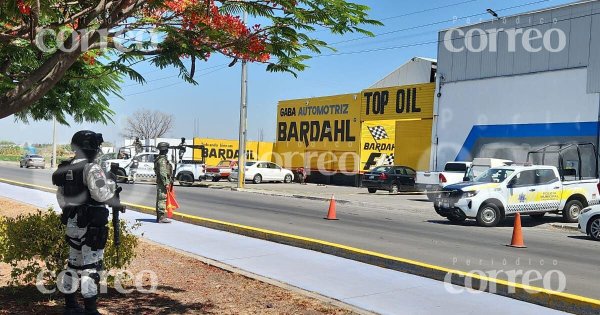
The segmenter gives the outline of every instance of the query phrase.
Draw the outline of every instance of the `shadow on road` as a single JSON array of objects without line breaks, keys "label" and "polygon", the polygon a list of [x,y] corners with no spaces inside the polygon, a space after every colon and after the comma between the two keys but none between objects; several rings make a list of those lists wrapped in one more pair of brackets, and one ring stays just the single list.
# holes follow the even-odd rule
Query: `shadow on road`
[{"label": "shadow on road", "polygon": [[[546,224],[551,223],[562,223],[561,217],[545,217],[541,219],[533,219],[529,216],[523,215],[521,221],[522,227],[535,227]],[[438,220],[428,220],[424,222],[445,225],[472,226],[478,226],[477,222],[473,219],[467,219],[466,221],[458,223],[449,221],[449,220],[440,219]],[[514,227],[514,217],[510,217],[500,221],[497,227]]]},{"label": "shadow on road", "polygon": [[143,218],[145,219],[136,219],[135,221],[139,222],[152,223],[156,223],[156,219],[149,219]]}]

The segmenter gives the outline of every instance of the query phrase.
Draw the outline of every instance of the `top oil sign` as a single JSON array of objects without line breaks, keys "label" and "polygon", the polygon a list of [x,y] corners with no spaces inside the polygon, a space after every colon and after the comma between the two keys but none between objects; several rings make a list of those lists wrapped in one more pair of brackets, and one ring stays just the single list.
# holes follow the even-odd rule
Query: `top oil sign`
[{"label": "top oil sign", "polygon": [[362,91],[361,112],[361,121],[384,120],[391,120],[414,119],[431,118],[433,114],[433,108],[435,88],[435,83],[422,84],[386,88],[370,89]]}]

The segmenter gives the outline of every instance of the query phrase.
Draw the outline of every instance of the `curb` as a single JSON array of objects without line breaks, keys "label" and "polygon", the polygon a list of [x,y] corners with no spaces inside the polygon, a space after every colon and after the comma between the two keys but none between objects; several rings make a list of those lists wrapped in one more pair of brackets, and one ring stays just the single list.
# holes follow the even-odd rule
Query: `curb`
[{"label": "curb", "polygon": [[555,228],[570,231],[577,231],[578,233],[579,229],[577,227],[568,225],[567,224],[559,223],[550,223],[551,226]]},{"label": "curb", "polygon": [[[187,223],[246,236],[324,253],[384,268],[411,274],[490,293],[575,314],[600,314],[600,300],[526,285],[457,270],[384,254],[311,238],[247,226],[175,212],[173,215],[173,219]],[[130,209],[148,214],[155,214],[155,208],[127,203],[123,203]],[[41,186],[0,179],[0,181],[18,186],[48,191],[55,191]],[[492,293],[490,289],[494,289]]]},{"label": "curb", "polygon": [[[234,187],[229,189],[233,190],[231,191],[245,192],[264,195],[284,197],[300,199],[330,202],[331,198],[312,196],[306,195],[293,194],[281,193],[273,191],[263,190],[252,189],[242,188],[242,189]],[[335,198],[335,202],[342,204],[365,204],[352,201],[340,199]]]}]

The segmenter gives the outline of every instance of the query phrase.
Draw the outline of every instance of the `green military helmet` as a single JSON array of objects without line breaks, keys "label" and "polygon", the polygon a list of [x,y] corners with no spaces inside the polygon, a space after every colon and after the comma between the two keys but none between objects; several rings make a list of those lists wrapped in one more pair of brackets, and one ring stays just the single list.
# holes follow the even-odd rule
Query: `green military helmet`
[{"label": "green military helmet", "polygon": [[170,144],[166,142],[159,142],[156,147],[160,154],[166,154],[168,152]]}]

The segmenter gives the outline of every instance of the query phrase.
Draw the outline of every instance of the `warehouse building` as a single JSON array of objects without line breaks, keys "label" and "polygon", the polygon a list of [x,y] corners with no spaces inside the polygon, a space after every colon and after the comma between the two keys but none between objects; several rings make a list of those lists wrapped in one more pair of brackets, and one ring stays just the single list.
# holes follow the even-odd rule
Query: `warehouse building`
[{"label": "warehouse building", "polygon": [[310,182],[329,184],[360,186],[361,174],[378,165],[406,165],[416,169],[429,167],[431,135],[435,86],[435,75],[437,67],[435,60],[416,57],[370,87],[358,93],[281,101],[278,106],[277,133],[273,161],[293,170],[303,167],[308,170]]},{"label": "warehouse building", "polygon": [[528,151],[549,144],[569,142],[590,142],[598,145],[600,91],[600,1],[581,1],[574,3],[517,15],[467,26],[445,30],[439,33],[437,85],[432,133],[431,168],[441,169],[446,162],[456,160],[469,161],[476,157],[493,157],[525,162]]}]

